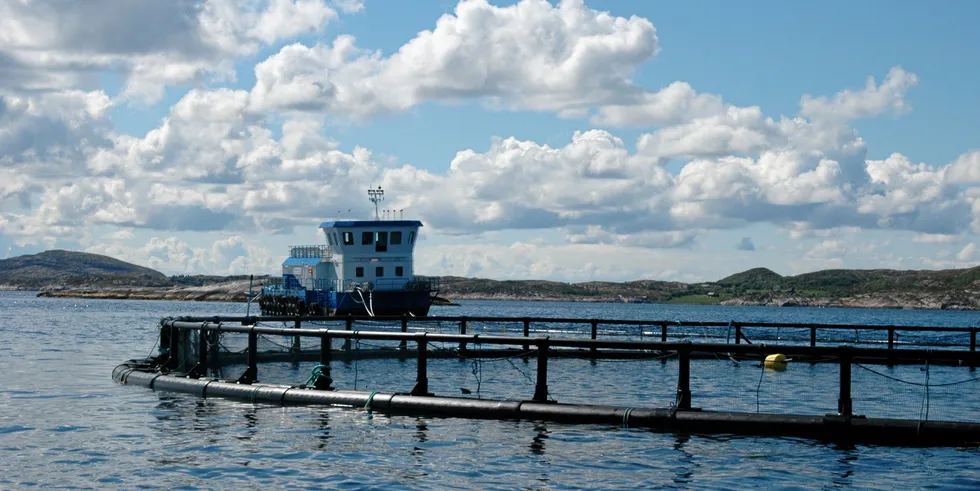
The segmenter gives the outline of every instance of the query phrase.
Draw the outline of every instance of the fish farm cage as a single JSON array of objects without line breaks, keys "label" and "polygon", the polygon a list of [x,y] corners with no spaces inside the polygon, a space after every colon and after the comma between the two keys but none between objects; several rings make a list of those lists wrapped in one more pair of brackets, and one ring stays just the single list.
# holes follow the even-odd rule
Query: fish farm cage
[{"label": "fish farm cage", "polygon": [[903,326],[682,321],[505,317],[243,317],[181,317],[161,319],[157,356],[121,364],[112,374],[116,381],[161,390],[276,404],[338,405],[398,414],[618,425],[662,431],[801,437],[833,442],[923,446],[980,444],[980,382],[976,327]]}]

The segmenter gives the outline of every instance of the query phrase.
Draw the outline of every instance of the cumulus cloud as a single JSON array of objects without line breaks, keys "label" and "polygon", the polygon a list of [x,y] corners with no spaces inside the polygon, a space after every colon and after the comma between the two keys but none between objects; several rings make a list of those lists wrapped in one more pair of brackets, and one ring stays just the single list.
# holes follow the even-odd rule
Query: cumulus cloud
[{"label": "cumulus cloud", "polygon": [[802,116],[818,120],[837,120],[844,121],[877,116],[888,110],[900,113],[909,109],[905,97],[908,90],[916,86],[918,82],[917,74],[907,72],[900,67],[893,67],[879,86],[870,76],[864,89],[860,91],[843,90],[831,98],[804,95],[800,102]]},{"label": "cumulus cloud", "polygon": [[0,4],[0,65],[7,76],[0,78],[0,90],[27,91],[50,91],[91,88],[98,85],[100,72],[107,70],[121,73],[126,79],[125,95],[145,100],[159,100],[165,86],[195,81],[207,76],[229,77],[233,75],[233,63],[236,57],[255,53],[259,47],[308,32],[317,32],[338,13],[320,0],[276,0],[241,2],[230,0],[159,1],[151,0],[62,2],[57,0],[8,1]]},{"label": "cumulus cloud", "polygon": [[613,103],[625,96],[643,93],[628,78],[638,65],[656,54],[659,42],[652,22],[638,17],[623,18],[590,9],[580,0],[563,0],[556,6],[545,0],[524,0],[507,7],[492,6],[485,0],[462,0],[451,14],[442,15],[434,29],[420,32],[390,56],[356,47],[354,37],[340,36],[330,45],[290,45],[255,67],[257,82],[252,92],[252,102],[257,109],[328,111],[358,118],[410,108],[423,102],[477,99],[493,106],[577,113],[595,105]]}]

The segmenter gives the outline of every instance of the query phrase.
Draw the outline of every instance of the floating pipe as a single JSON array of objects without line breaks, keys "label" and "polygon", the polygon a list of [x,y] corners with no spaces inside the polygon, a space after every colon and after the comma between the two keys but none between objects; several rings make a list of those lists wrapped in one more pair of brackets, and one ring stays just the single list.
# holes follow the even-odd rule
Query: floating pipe
[{"label": "floating pipe", "polygon": [[647,428],[652,430],[694,433],[720,433],[761,436],[787,436],[856,444],[875,444],[905,446],[970,446],[980,444],[980,423],[944,422],[829,416],[786,415],[622,407],[618,406],[570,404],[440,397],[344,390],[326,391],[287,386],[259,384],[251,385],[223,381],[186,378],[145,371],[145,366],[125,364],[114,368],[113,379],[120,383],[147,387],[155,390],[189,393],[204,397],[221,397],[255,402],[356,407],[396,414],[423,415],[486,419],[548,421],[572,424],[597,424]]}]

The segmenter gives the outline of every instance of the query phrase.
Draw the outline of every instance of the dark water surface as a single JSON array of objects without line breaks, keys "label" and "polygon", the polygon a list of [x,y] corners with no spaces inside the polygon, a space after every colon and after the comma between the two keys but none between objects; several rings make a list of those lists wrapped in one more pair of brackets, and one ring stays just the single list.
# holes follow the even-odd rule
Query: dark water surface
[{"label": "dark water surface", "polygon": [[[244,305],[187,302],[50,299],[19,292],[0,294],[0,488],[251,488],[624,489],[669,487],[707,489],[767,488],[790,489],[980,488],[980,453],[977,448],[912,449],[864,446],[845,448],[797,439],[678,435],[611,427],[393,416],[341,408],[283,407],[163,393],[113,383],[110,372],[121,361],[150,354],[158,334],[156,322],[165,315],[243,314]],[[722,320],[975,326],[980,314],[957,312],[504,302],[466,302],[460,307],[437,307],[436,315],[499,315],[698,320]],[[744,362],[737,366],[726,360],[708,360],[692,364],[694,402],[707,408],[814,413],[831,412],[836,406],[835,366],[799,364],[782,373],[769,373]],[[672,399],[677,365],[655,361],[591,363],[574,359],[553,361],[550,393],[560,401],[664,406]],[[533,391],[533,364],[431,360],[432,391],[455,396],[464,387],[485,397],[527,398]],[[855,408],[870,415],[921,416],[921,388],[892,383],[879,375],[855,369]],[[363,360],[355,364],[335,362],[334,375],[339,388],[407,390],[414,376],[414,361]],[[967,383],[930,394],[930,419],[980,420],[977,383]],[[302,383],[310,367],[285,364],[260,368],[270,377]],[[960,381],[977,375],[964,368],[933,367],[930,381]],[[918,367],[875,368],[886,375],[920,382],[924,372]]]}]

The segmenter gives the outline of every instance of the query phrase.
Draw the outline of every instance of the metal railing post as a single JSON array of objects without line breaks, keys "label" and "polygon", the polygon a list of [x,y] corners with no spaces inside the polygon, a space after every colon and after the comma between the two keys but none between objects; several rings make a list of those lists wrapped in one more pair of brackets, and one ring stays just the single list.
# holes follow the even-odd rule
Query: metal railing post
[{"label": "metal railing post", "polygon": [[426,333],[423,332],[419,337],[417,343],[417,381],[415,386],[412,390],[410,394],[414,396],[429,396],[433,395],[428,388],[427,365],[427,344]]},{"label": "metal railing post", "polygon": [[180,347],[181,331],[171,324],[170,330],[169,349],[170,350],[167,365],[168,370],[175,370],[182,364],[180,359],[181,355]]},{"label": "metal railing post", "polygon": [[817,330],[816,327],[812,326],[810,328],[810,346],[815,348],[816,344],[816,334]]},{"label": "metal railing post", "polygon": [[687,348],[678,350],[679,369],[678,376],[678,385],[676,403],[677,410],[691,410],[690,372],[690,352]]},{"label": "metal railing post", "polygon": [[[598,321],[593,319],[591,322],[591,340],[597,340],[597,335]],[[590,349],[591,353],[592,353],[593,357],[597,355],[597,348],[593,345]]]},{"label": "metal railing post", "polygon": [[664,323],[661,323],[661,342],[667,343],[667,337],[668,325],[666,322],[662,322]]},{"label": "metal railing post", "polygon": [[852,417],[851,380],[852,347],[847,346],[842,346],[840,349],[840,373],[838,411],[838,415],[848,417]]},{"label": "metal railing post", "polygon": [[[407,333],[408,317],[403,315],[401,321],[401,333]],[[402,353],[407,351],[407,339],[402,339],[399,344],[399,348]]]},{"label": "metal railing post", "polygon": [[[293,353],[299,353],[301,350],[301,336],[294,336],[293,339],[292,347],[291,349]],[[294,329],[301,329],[301,318],[298,314],[294,322]]]},{"label": "metal railing post", "polygon": [[199,356],[198,363],[189,375],[194,378],[199,378],[208,374],[208,345],[207,334],[205,327],[207,323],[206,322],[201,324],[200,328],[198,330],[199,334],[198,339],[198,352]]},{"label": "metal railing post", "polygon": [[[528,338],[530,331],[530,320],[526,318],[523,321],[523,337]],[[523,351],[528,351],[530,348],[529,344],[523,344]]]},{"label": "metal railing post", "polygon": [[[467,320],[465,317],[461,317],[459,321],[459,325],[458,334],[462,335],[466,335],[467,331]],[[466,348],[467,344],[464,342],[459,342],[459,351],[462,356],[465,356],[466,352]]]},{"label": "metal railing post", "polygon": [[549,342],[547,337],[537,342],[537,380],[534,395],[532,399],[535,402],[548,402],[547,368],[548,360]]},{"label": "metal railing post", "polygon": [[314,382],[314,388],[318,390],[333,390],[331,372],[331,360],[332,356],[331,349],[331,337],[324,332],[321,337],[319,360],[320,367],[320,375]]},{"label": "metal railing post", "polygon": [[246,384],[251,384],[257,381],[257,341],[258,335],[254,330],[254,325],[253,329],[249,331],[248,338],[247,361],[247,368],[245,372],[238,380],[239,383]]},{"label": "metal railing post", "polygon": [[977,342],[977,327],[973,326],[970,332],[970,347],[971,359],[969,364],[971,371],[974,370],[977,364],[976,350]]},{"label": "metal railing post", "polygon": [[742,333],[740,324],[736,322],[735,324],[734,322],[735,332],[735,344],[741,344]]},{"label": "metal railing post", "polygon": [[[351,350],[351,338],[347,337],[344,342],[343,349],[348,352],[352,351]],[[345,325],[345,330],[350,331],[352,330],[353,322],[353,318],[347,317]]]}]

